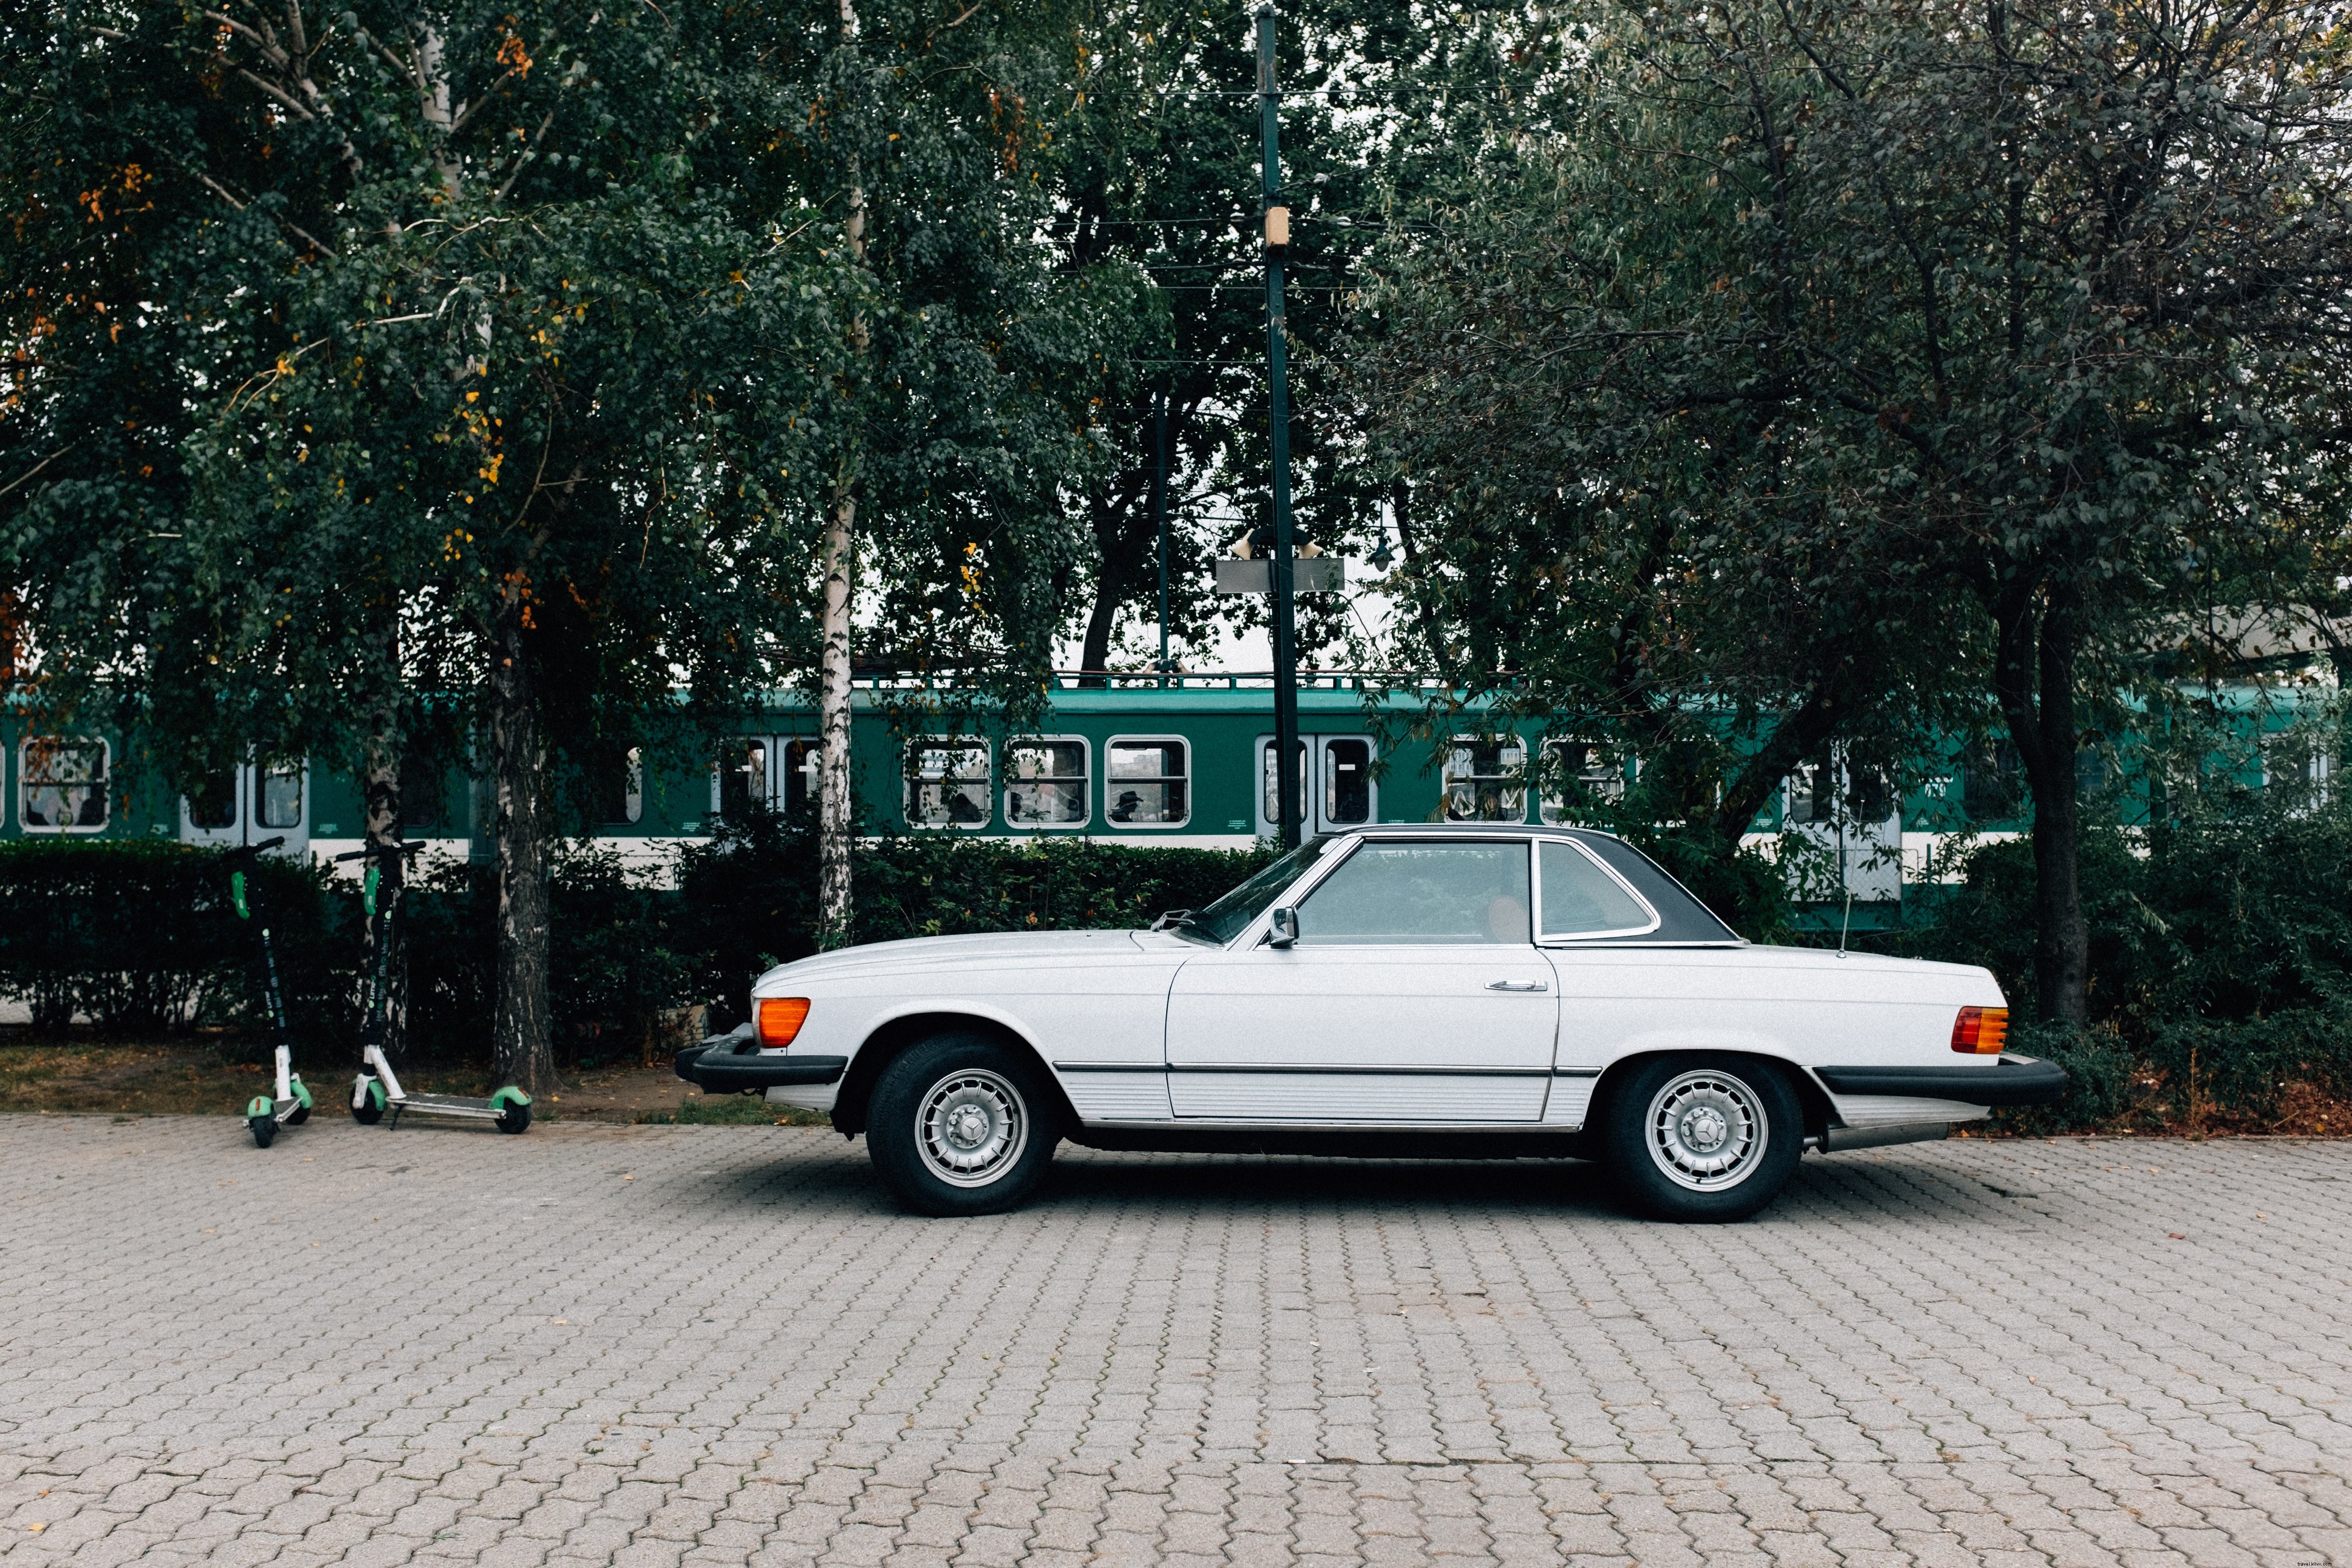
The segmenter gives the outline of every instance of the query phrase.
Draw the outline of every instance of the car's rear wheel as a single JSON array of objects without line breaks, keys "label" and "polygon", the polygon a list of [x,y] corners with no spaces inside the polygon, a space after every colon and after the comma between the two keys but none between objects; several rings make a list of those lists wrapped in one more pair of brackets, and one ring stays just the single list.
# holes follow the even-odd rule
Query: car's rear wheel
[{"label": "car's rear wheel", "polygon": [[1781,1068],[1750,1058],[1678,1055],[1642,1061],[1609,1087],[1601,1131],[1605,1158],[1621,1198],[1633,1213],[1684,1223],[1746,1220],[1769,1204],[1789,1180],[1801,1153],[1802,1119],[1798,1096]]},{"label": "car's rear wheel", "polygon": [[1059,1137],[1051,1090],[1029,1058],[982,1035],[957,1034],[932,1037],[912,1047],[886,1067],[873,1091],[867,1121],[868,1152],[879,1174],[905,1205],[919,1213],[940,1216],[980,1215],[1007,1211],[1026,1200],[1043,1177]]}]

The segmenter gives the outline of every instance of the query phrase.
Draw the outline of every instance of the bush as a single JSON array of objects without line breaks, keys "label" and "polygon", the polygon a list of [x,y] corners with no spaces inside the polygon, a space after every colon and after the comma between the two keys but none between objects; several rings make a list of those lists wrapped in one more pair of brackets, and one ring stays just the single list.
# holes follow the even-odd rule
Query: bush
[{"label": "bush", "polygon": [[[2091,1033],[2020,1032],[2090,1080],[2050,1124],[2086,1126],[2129,1115],[2166,1123],[2265,1125],[2279,1115],[2284,1097],[2308,1089],[2334,1099],[2352,1095],[2352,800],[2274,799],[2247,791],[2177,805],[2168,818],[2146,831],[2101,826],[2084,830],[2081,860],[2083,896],[2090,931]],[[2030,844],[2011,840],[1980,847],[1967,858],[1965,886],[1937,906],[1933,924],[1887,943],[1901,952],[1989,966],[2000,979],[2021,1026],[2033,1023],[2034,875]]]},{"label": "bush", "polygon": [[267,858],[249,870],[251,921],[235,917],[221,852],[166,843],[28,838],[0,843],[0,993],[30,1004],[36,1029],[55,1033],[79,1012],[108,1034],[153,1034],[224,1014],[263,1019],[258,931],[265,918],[269,925],[291,1030],[297,1037],[343,1027],[348,983],[334,977],[329,956],[352,931],[324,891],[330,879],[319,868]]},{"label": "bush", "polygon": [[[1147,924],[1166,910],[1202,907],[1245,879],[1276,854],[1271,847],[1229,851],[1101,842],[1041,836],[1024,840],[943,834],[886,837],[861,842],[853,853],[853,941],[859,944],[921,936],[1061,929],[1118,929]],[[681,851],[678,926],[697,998],[710,1003],[714,1030],[742,1021],[751,982],[766,969],[814,952],[817,870],[814,840],[807,824],[764,813],[720,824],[713,839]]]},{"label": "bush", "polygon": [[[0,993],[31,1000],[39,1029],[56,1033],[79,1012],[107,1033],[151,1035],[199,1023],[240,1025],[240,1054],[256,1060],[268,1049],[255,924],[233,917],[219,851],[155,842],[30,839],[0,844]],[[568,1067],[639,1054],[663,1010],[708,1002],[715,1029],[740,1021],[751,979],[769,966],[812,952],[816,877],[813,839],[803,826],[765,816],[726,825],[715,840],[680,847],[678,889],[659,891],[633,882],[612,853],[566,845],[553,857],[550,973],[556,1059]],[[1225,851],[947,837],[872,840],[856,850],[857,942],[950,933],[1143,924],[1166,908],[1204,905],[1266,861],[1270,850]],[[257,910],[268,910],[298,1065],[311,1072],[356,1063],[366,977],[366,924],[356,884],[304,863],[265,858],[250,873]],[[402,910],[409,967],[409,1053],[419,1061],[477,1063],[488,1058],[495,966],[497,893],[494,868],[446,863],[426,868],[406,889]]]}]

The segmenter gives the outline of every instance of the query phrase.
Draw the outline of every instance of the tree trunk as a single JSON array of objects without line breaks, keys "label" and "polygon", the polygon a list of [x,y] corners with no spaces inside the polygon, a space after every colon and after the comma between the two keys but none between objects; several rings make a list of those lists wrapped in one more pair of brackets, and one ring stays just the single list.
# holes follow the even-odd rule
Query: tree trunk
[{"label": "tree trunk", "polygon": [[838,483],[824,547],[824,592],[821,681],[821,739],[819,761],[819,900],[817,941],[822,950],[847,944],[851,913],[851,853],[854,826],[850,763],[851,705],[850,615],[856,507],[854,479]]},{"label": "tree trunk", "polygon": [[2080,1025],[2087,1020],[2087,933],[2079,885],[2079,813],[2074,683],[2079,629],[2079,596],[2063,584],[2047,589],[2039,615],[2032,592],[2013,590],[2001,606],[1996,688],[2008,727],[2025,770],[2033,802],[2032,841],[2037,877],[2035,980],[2040,1019]]},{"label": "tree trunk", "polygon": [[[400,910],[406,866],[396,855],[376,863],[382,868],[378,899],[386,917],[381,927],[387,949],[381,965],[373,948],[368,956],[371,972],[383,974],[383,1025],[380,1047],[396,1071],[404,1072],[409,1068],[405,1028],[408,996],[408,973]],[[372,849],[392,847],[402,839],[399,739],[396,716],[388,709],[382,713],[367,745],[364,781],[365,845]],[[378,927],[371,921],[371,942]]]},{"label": "tree trunk", "polygon": [[[850,450],[844,454],[836,476],[823,550],[824,590],[820,700],[818,945],[821,950],[847,945],[851,928],[854,808],[851,795],[851,637],[858,453],[854,432]],[[849,171],[845,232],[853,260],[862,267],[866,258],[866,201],[854,154]],[[855,47],[860,26],[852,0],[839,0],[842,46]],[[853,316],[849,335],[853,350],[862,357],[871,342],[863,312]]]},{"label": "tree trunk", "polygon": [[1109,683],[1102,673],[1108,669],[1111,636],[1118,606],[1126,587],[1126,580],[1114,563],[1110,510],[1106,500],[1097,494],[1089,501],[1098,560],[1092,603],[1082,641],[1080,658],[1081,687],[1106,687]]},{"label": "tree trunk", "polygon": [[523,634],[524,604],[519,595],[500,611],[491,676],[490,747],[497,795],[496,833],[499,855],[498,942],[493,1033],[494,1066],[498,1079],[537,1096],[562,1088],[552,1059],[549,991],[550,929],[549,818],[545,745]]}]

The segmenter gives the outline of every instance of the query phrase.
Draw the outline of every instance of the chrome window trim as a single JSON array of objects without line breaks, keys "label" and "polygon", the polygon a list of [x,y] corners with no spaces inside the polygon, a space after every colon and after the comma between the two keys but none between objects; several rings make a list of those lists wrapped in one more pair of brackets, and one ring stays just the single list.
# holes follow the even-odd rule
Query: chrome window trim
[{"label": "chrome window trim", "polygon": [[[959,733],[928,733],[908,737],[902,753],[902,820],[909,830],[928,832],[987,832],[996,825],[998,763],[995,749],[987,737]],[[935,822],[919,818],[914,810],[920,788],[930,784],[965,787],[980,784],[986,805],[982,819],[975,823]],[[919,752],[925,746],[978,747],[984,767],[979,777],[944,774],[927,779],[914,764]]]},{"label": "chrome window trim", "polygon": [[[1662,928],[1664,916],[1627,881],[1625,878],[1573,837],[1557,834],[1537,835],[1530,839],[1531,873],[1535,887],[1535,909],[1532,926],[1537,947],[1579,944],[1644,936]],[[1538,848],[1549,842],[1570,847],[1611,879],[1630,899],[1650,916],[1647,924],[1588,932],[1545,935],[1542,921],[1543,882]],[[1684,942],[1660,945],[1691,945]]]},{"label": "chrome window trim", "polygon": [[[113,808],[116,804],[116,784],[112,763],[110,740],[101,735],[72,734],[23,735],[16,748],[17,778],[10,808],[16,813],[18,831],[26,836],[103,836],[112,826]],[[105,791],[105,819],[96,825],[61,824],[32,824],[25,820],[25,795],[36,786],[29,765],[29,752],[32,748],[48,742],[63,745],[95,745],[101,752],[100,786]]]},{"label": "chrome window trim", "polygon": [[[1103,742],[1102,784],[1103,826],[1120,833],[1177,832],[1190,826],[1193,816],[1195,745],[1191,737],[1171,733],[1120,733],[1108,736]],[[1185,770],[1181,776],[1186,805],[1185,816],[1180,821],[1154,823],[1120,823],[1110,816],[1113,780],[1110,760],[1111,747],[1127,744],[1180,744],[1184,748]],[[1128,782],[1167,782],[1177,775],[1161,774],[1155,780]]]},{"label": "chrome window trim", "polygon": [[[1092,825],[1095,759],[1092,742],[1083,735],[1062,733],[1010,736],[1003,743],[1003,775],[998,784],[996,807],[1008,831],[1047,832],[1083,832]],[[1011,812],[1011,795],[1019,784],[1066,784],[1073,782],[1080,784],[1081,814],[1076,820],[1062,822],[1016,821]],[[1074,778],[1068,775],[1046,775],[1034,778],[1018,778],[1013,772],[1012,754],[1026,745],[1076,744],[1081,751],[1083,772]]]},{"label": "chrome window trim", "polygon": [[[1369,842],[1442,844],[1497,842],[1519,844],[1528,851],[1531,894],[1529,916],[1531,941],[1528,944],[1500,942],[1396,942],[1421,951],[1490,952],[1543,945],[1531,940],[1537,929],[1536,884],[1538,874],[1533,840],[1524,829],[1515,829],[1512,825],[1496,824],[1492,831],[1448,831],[1442,834],[1415,834],[1410,831],[1370,834],[1353,830],[1331,836],[1347,839],[1346,851],[1327,860],[1290,888],[1276,903],[1270,903],[1253,926],[1235,940],[1235,947],[1260,945],[1270,933],[1271,910],[1276,907],[1297,907],[1306,896]],[[1367,947],[1381,945],[1370,942],[1359,944],[1334,944]]]}]

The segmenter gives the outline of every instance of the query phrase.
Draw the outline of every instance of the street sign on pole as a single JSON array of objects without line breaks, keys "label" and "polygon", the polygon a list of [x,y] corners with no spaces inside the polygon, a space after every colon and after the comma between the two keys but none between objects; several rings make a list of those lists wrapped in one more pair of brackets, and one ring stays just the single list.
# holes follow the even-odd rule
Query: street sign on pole
[{"label": "street sign on pole", "polygon": [[[1230,595],[1274,593],[1271,559],[1250,559],[1222,557],[1215,561],[1214,592]],[[1340,589],[1345,582],[1343,561],[1337,556],[1294,559],[1290,581],[1293,593],[1331,592]]]},{"label": "street sign on pole", "polygon": [[1262,187],[1265,213],[1268,359],[1268,411],[1274,545],[1271,562],[1277,811],[1280,837],[1287,847],[1300,842],[1297,707],[1293,584],[1294,549],[1290,489],[1284,261],[1289,241],[1290,214],[1282,202],[1279,149],[1279,96],[1276,69],[1276,11],[1270,3],[1256,11],[1258,84],[1262,127]]}]

